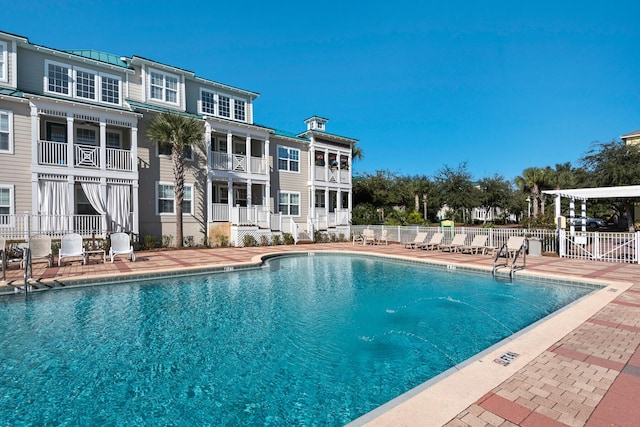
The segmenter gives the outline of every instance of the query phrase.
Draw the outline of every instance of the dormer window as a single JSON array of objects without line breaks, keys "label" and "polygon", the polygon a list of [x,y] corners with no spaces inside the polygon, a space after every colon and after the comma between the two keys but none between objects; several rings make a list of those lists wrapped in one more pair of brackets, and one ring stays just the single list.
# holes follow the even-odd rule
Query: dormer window
[{"label": "dormer window", "polygon": [[106,74],[97,71],[46,60],[45,63],[45,77],[44,88],[45,92],[61,95],[83,100],[106,103],[116,105],[120,105],[121,101],[121,77],[114,75]]},{"label": "dormer window", "polygon": [[158,71],[150,71],[150,85],[149,87],[150,99],[173,104],[178,104],[178,82],[179,80],[177,76],[163,73]]},{"label": "dormer window", "polygon": [[7,65],[8,61],[7,44],[6,42],[0,42],[0,81],[6,82],[8,79]]},{"label": "dormer window", "polygon": [[247,101],[244,99],[236,98],[226,94],[211,91],[201,88],[200,91],[200,113],[225,118],[243,122],[247,122]]}]

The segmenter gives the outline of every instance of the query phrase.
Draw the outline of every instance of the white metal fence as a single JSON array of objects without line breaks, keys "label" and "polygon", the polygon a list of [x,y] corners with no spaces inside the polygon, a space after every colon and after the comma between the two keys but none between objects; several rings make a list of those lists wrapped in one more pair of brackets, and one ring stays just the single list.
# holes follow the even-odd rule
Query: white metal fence
[{"label": "white metal fence", "polygon": [[419,232],[428,232],[428,238],[436,232],[444,232],[443,244],[449,243],[455,234],[466,233],[467,238],[465,243],[469,244],[477,234],[487,235],[487,246],[498,248],[504,244],[510,236],[525,236],[530,239],[536,238],[540,239],[543,253],[554,253],[561,257],[612,262],[640,263],[640,232],[631,233],[597,232],[576,232],[572,234],[564,229],[559,232],[555,230],[509,228],[443,227],[364,225],[350,227],[353,234],[361,234],[364,229],[373,229],[376,235],[380,235],[383,229],[387,230],[387,236],[389,241],[404,243],[412,242]]}]

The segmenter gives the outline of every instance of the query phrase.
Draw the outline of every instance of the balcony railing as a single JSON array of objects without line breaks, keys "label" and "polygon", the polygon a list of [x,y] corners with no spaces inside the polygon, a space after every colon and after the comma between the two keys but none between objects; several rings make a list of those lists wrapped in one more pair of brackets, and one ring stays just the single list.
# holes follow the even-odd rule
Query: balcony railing
[{"label": "balcony railing", "polygon": [[238,172],[249,172],[256,174],[266,175],[268,171],[268,166],[267,159],[259,157],[249,157],[249,164],[247,164],[247,156],[242,154],[230,154],[221,152],[213,151],[211,158],[211,168],[217,170],[222,170]]},{"label": "balcony railing", "polygon": [[345,169],[330,168],[322,166],[314,166],[314,176],[316,181],[328,182],[339,183],[349,183],[351,175],[350,176],[349,170]]},{"label": "balcony railing", "polygon": [[[8,240],[27,240],[29,236],[38,233],[48,234],[54,237],[59,237],[68,233],[78,233],[85,237],[97,234],[102,235],[112,232],[128,232],[132,231],[114,223],[110,224],[103,215],[80,215],[76,214],[68,215],[43,215],[24,213],[25,214],[4,215],[0,215],[0,235]],[[129,213],[129,224],[132,224],[133,214]]]},{"label": "balcony railing", "polygon": [[[69,164],[67,143],[42,140],[38,141],[38,164],[43,165],[67,167]],[[100,152],[100,147],[89,145],[74,144],[73,151],[73,166],[84,168],[101,169]],[[105,168],[109,170],[130,171],[134,171],[133,162],[130,150],[106,148],[106,164]]]},{"label": "balcony railing", "polygon": [[257,205],[249,207],[242,207],[238,206],[234,207],[221,203],[212,203],[209,216],[209,222],[229,222],[233,225],[246,226],[257,226],[261,228],[270,228],[272,225],[272,215],[267,206]]}]

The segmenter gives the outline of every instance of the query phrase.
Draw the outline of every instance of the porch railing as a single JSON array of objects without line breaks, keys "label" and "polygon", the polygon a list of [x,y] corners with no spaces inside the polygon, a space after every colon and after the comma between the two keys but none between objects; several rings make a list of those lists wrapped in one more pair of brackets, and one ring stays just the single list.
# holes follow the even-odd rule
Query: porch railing
[{"label": "porch railing", "polygon": [[211,154],[210,167],[216,170],[222,170],[238,172],[249,172],[257,174],[266,175],[268,172],[268,164],[266,159],[259,157],[250,157],[248,160],[246,155],[240,154],[230,154],[222,152],[213,151]]},{"label": "porch railing", "polygon": [[314,176],[316,181],[330,182],[335,183],[350,183],[350,175],[349,171],[345,169],[331,168],[326,167],[322,166],[314,166]]},{"label": "porch railing", "polygon": [[267,159],[255,157],[251,157],[251,172],[257,174],[266,175],[268,170],[267,164]]},{"label": "porch railing", "polygon": [[212,203],[211,208],[209,212],[209,222],[229,222],[229,205],[225,203]]},{"label": "porch railing", "polygon": [[[38,164],[43,165],[68,167],[69,163],[67,147],[67,143],[42,140],[38,141]],[[88,145],[74,144],[73,149],[73,166],[77,167],[97,169],[101,169],[100,152],[100,147]],[[130,150],[106,148],[106,169],[112,170],[129,171],[133,171],[133,161]]]},{"label": "porch railing", "polygon": [[[8,215],[0,215],[0,235],[8,240],[27,240],[29,236],[36,233],[45,234],[55,237],[60,237],[65,234],[70,233],[76,233],[81,234],[84,238],[96,234],[104,235],[111,232],[128,232],[132,231],[129,227],[107,221],[106,216],[100,215],[80,215],[76,214],[68,215],[44,215],[27,213],[22,214]],[[130,213],[128,222],[132,225],[133,213]]]}]

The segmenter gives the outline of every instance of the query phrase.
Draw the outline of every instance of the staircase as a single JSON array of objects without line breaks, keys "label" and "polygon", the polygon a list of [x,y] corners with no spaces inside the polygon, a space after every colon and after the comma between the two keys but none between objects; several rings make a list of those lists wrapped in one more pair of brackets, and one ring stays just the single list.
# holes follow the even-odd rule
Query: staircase
[{"label": "staircase", "polygon": [[313,243],[313,240],[309,234],[305,231],[298,231],[298,232],[296,240],[296,244],[309,244]]}]

